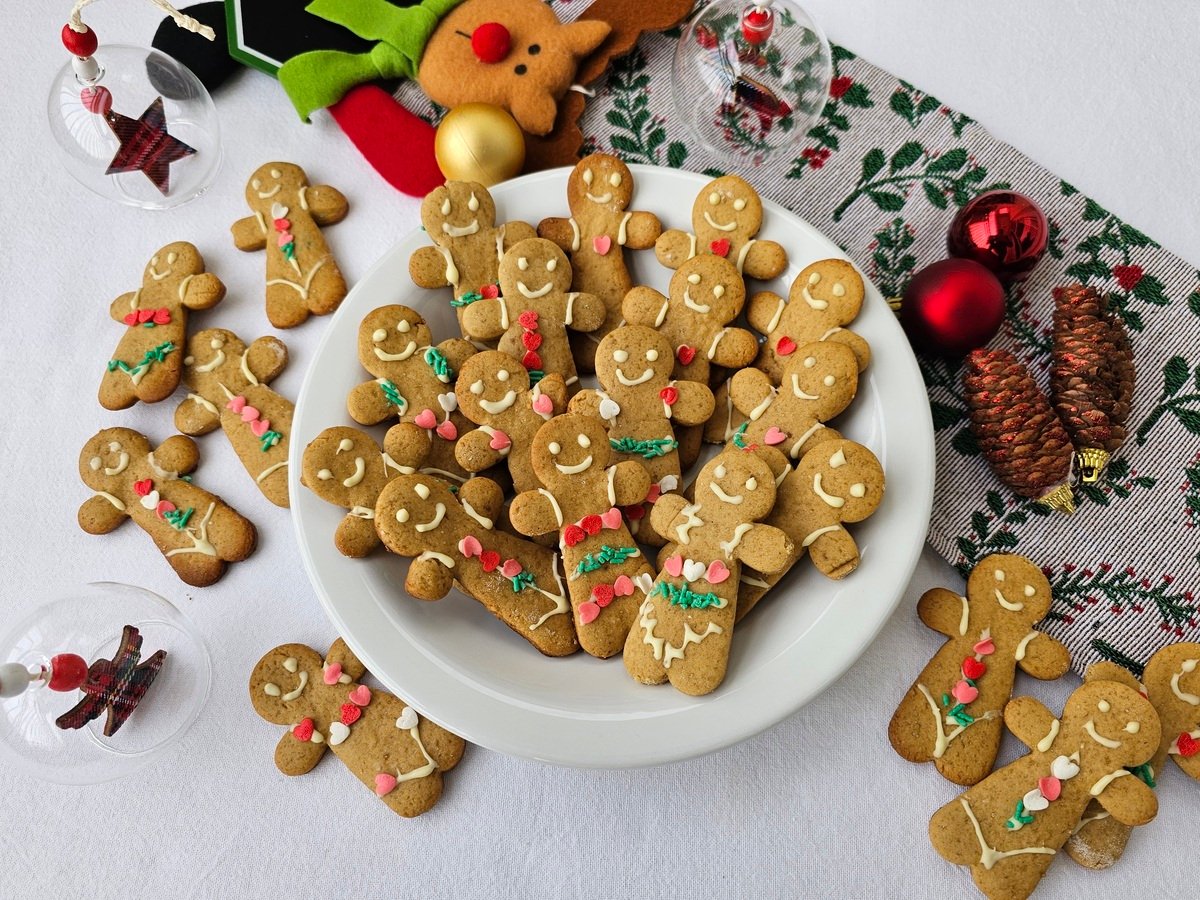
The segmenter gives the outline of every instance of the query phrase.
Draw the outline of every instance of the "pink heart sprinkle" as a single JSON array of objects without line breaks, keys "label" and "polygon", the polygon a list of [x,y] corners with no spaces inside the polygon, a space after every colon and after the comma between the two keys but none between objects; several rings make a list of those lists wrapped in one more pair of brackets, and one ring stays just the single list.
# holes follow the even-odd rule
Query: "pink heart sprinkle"
[{"label": "pink heart sprinkle", "polygon": [[168,309],[164,308],[160,308],[154,311],[153,320],[157,324],[161,325],[170,323],[170,314]]},{"label": "pink heart sprinkle", "polygon": [[580,605],[578,611],[579,618],[582,624],[589,624],[595,620],[598,616],[601,608],[594,601],[587,601]]},{"label": "pink heart sprinkle", "polygon": [[260,412],[255,407],[247,405],[242,408],[241,413],[241,417],[244,422],[252,422],[260,417]]},{"label": "pink heart sprinkle", "polygon": [[512,442],[504,431],[496,430],[492,436],[489,445],[490,449],[500,451],[510,447]]},{"label": "pink heart sprinkle", "polygon": [[331,663],[324,667],[323,674],[323,679],[325,684],[330,685],[336,684],[341,676],[342,672],[342,668],[341,663]]},{"label": "pink heart sprinkle", "polygon": [[438,425],[436,429],[438,436],[448,441],[456,440],[458,434],[456,425],[451,420],[446,420]]},{"label": "pink heart sprinkle", "polygon": [[522,570],[522,565],[515,558],[511,558],[504,561],[501,568],[501,574],[507,578],[515,578]]},{"label": "pink heart sprinkle", "polygon": [[951,691],[953,697],[959,702],[964,704],[968,704],[974,701],[978,696],[978,689],[970,685],[964,680],[957,683]]},{"label": "pink heart sprinkle", "polygon": [[772,426],[767,429],[763,439],[765,444],[769,446],[773,446],[784,442],[787,438],[787,434],[776,426]]},{"label": "pink heart sprinkle", "polygon": [[466,558],[471,558],[480,555],[482,548],[481,544],[476,537],[469,535],[460,540],[458,547],[460,553]]},{"label": "pink heart sprinkle", "polygon": [[263,419],[256,419],[250,423],[250,428],[253,434],[257,437],[262,437],[269,429],[270,424],[269,420]]},{"label": "pink heart sprinkle", "polygon": [[683,558],[679,555],[675,555],[668,558],[664,564],[664,569],[673,577],[679,577],[682,571],[683,563]]},{"label": "pink heart sprinkle", "polygon": [[1038,780],[1038,787],[1042,794],[1047,800],[1052,802],[1058,799],[1061,793],[1061,780],[1051,775],[1042,777]]},{"label": "pink heart sprinkle", "polygon": [[164,514],[176,510],[176,506],[172,502],[164,500],[160,500],[156,507],[156,513],[159,518],[163,518]]},{"label": "pink heart sprinkle", "polygon": [[549,396],[544,394],[538,394],[532,400],[532,407],[535,412],[544,415],[550,415],[553,411],[553,402]]},{"label": "pink heart sprinkle", "polygon": [[618,529],[622,523],[622,515],[619,508],[615,507],[606,512],[599,515],[603,526],[608,529]]},{"label": "pink heart sprinkle", "polygon": [[715,585],[719,584],[729,579],[730,573],[726,565],[721,560],[714,560],[708,567],[706,574],[706,579],[710,584]]},{"label": "pink heart sprinkle", "polygon": [[995,646],[992,640],[989,638],[979,641],[974,645],[973,650],[976,654],[983,656],[992,655],[995,651]]},{"label": "pink heart sprinkle", "polygon": [[348,693],[348,699],[357,706],[364,707],[370,704],[371,698],[371,690],[365,685],[360,685]]},{"label": "pink heart sprinkle", "polygon": [[608,253],[612,244],[612,239],[607,235],[601,235],[593,238],[593,247],[596,253],[602,256]]},{"label": "pink heart sprinkle", "polygon": [[246,399],[242,396],[236,396],[231,398],[226,405],[227,408],[236,413],[240,414],[246,404]]},{"label": "pink heart sprinkle", "polygon": [[628,596],[633,593],[634,585],[632,579],[627,575],[620,575],[614,580],[613,585],[614,594],[619,597],[622,596]]},{"label": "pink heart sprinkle", "polygon": [[421,428],[432,429],[437,425],[437,418],[432,409],[426,408],[414,418],[413,422]]},{"label": "pink heart sprinkle", "polygon": [[286,231],[282,231],[278,236],[278,246],[281,247],[293,241],[293,238],[291,234]]},{"label": "pink heart sprinkle", "polygon": [[386,773],[380,773],[375,776],[375,791],[378,797],[382,797],[390,793],[397,786],[397,780],[393,775]]}]

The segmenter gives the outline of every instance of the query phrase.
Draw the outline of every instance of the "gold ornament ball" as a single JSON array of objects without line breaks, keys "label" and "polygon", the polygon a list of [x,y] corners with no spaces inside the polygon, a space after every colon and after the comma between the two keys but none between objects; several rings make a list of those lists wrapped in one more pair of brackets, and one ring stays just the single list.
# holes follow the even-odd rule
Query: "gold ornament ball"
[{"label": "gold ornament ball", "polygon": [[508,112],[494,105],[482,103],[467,103],[452,109],[443,119],[438,127],[435,139],[435,156],[442,173],[450,180],[478,182],[487,188],[518,174],[524,164],[525,154],[524,136],[516,122]]}]

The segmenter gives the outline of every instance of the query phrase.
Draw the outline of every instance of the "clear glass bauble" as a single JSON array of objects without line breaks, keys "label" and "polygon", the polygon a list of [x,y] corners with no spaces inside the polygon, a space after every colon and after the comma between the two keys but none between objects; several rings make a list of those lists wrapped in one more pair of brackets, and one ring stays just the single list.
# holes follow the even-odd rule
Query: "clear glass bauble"
[{"label": "clear glass bauble", "polygon": [[760,165],[777,152],[794,153],[796,144],[803,141],[828,99],[832,65],[829,44],[820,28],[803,8],[790,0],[750,3],[745,0],[720,0],[708,6],[690,22],[677,46],[673,66],[673,90],[676,107],[687,127],[710,151],[736,164]]},{"label": "clear glass bauble", "polygon": [[[54,138],[63,151],[65,167],[81,183],[99,195],[123,204],[150,209],[164,209],[177,206],[202,194],[212,183],[222,161],[218,115],[207,89],[186,66],[154,49],[116,44],[101,44],[92,59],[99,65],[97,73],[71,59],[57,72],[48,97],[48,118]],[[168,189],[164,194],[142,170],[105,174],[121,145],[102,113],[90,111],[83,98],[89,93],[108,90],[113,112],[138,120],[157,98],[162,98],[167,133],[194,149],[195,153],[170,163]],[[88,73],[84,78],[77,72],[81,68]]]}]

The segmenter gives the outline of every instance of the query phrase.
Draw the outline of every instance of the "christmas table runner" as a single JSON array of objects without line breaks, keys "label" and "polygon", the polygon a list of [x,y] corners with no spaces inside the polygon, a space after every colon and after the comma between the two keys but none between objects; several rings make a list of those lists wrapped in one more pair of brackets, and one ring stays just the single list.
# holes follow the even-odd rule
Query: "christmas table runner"
[{"label": "christmas table runner", "polygon": [[[1200,586],[1200,374],[1200,272],[1152,240],[935,97],[835,45],[829,101],[795,157],[777,156],[756,169],[740,172],[764,195],[795,211],[838,243],[886,296],[899,296],[916,270],[946,256],[946,230],[959,207],[986,190],[1011,187],[1035,200],[1050,221],[1050,249],[1026,282],[1009,289],[1006,322],[991,346],[1009,348],[1027,363],[1044,388],[1049,380],[1053,287],[1079,281],[1103,291],[1128,328],[1135,354],[1138,380],[1130,421],[1130,438],[1097,484],[1076,487],[1076,514],[1051,513],[1000,485],[979,454],[967,425],[958,362],[918,356],[928,391],[937,440],[937,481],[928,541],[963,574],[990,552],[1021,552],[1043,567],[1054,588],[1054,602],[1044,630],[1068,644],[1077,673],[1099,658],[1117,661],[1136,671],[1162,644],[1200,639],[1196,594]],[[635,51],[612,67],[580,120],[587,152],[606,151],[633,162],[724,174],[723,164],[678,125],[671,92],[671,66],[679,31],[644,36]],[[397,94],[410,109],[430,118],[437,113],[411,84]],[[571,3],[558,9],[565,19],[579,13]]]}]

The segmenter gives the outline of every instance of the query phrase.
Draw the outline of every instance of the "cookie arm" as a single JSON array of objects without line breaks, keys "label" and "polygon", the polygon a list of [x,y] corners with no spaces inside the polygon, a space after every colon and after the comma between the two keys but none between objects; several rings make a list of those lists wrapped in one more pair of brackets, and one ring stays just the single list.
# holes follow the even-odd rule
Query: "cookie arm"
[{"label": "cookie arm", "polygon": [[277,769],[283,774],[290,776],[300,776],[308,773],[319,763],[327,749],[326,742],[316,743],[309,741],[301,742],[289,729],[281,737],[276,747],[274,758]]},{"label": "cookie arm", "polygon": [[647,286],[638,286],[631,289],[622,300],[621,313],[627,324],[642,325],[650,327],[660,327],[659,315],[668,301],[664,295]]},{"label": "cookie arm", "polygon": [[174,417],[175,428],[184,435],[194,436],[208,434],[220,426],[220,411],[211,411],[201,402],[189,395],[178,404]]},{"label": "cookie arm", "polygon": [[934,588],[925,592],[920,598],[917,605],[918,616],[925,625],[932,630],[949,637],[956,637],[960,636],[964,608],[962,596],[944,588]]},{"label": "cookie arm", "polygon": [[538,384],[536,389],[550,398],[553,404],[552,415],[561,415],[567,407],[568,401],[568,394],[565,381],[560,373],[552,373],[542,379]]},{"label": "cookie arm", "polygon": [[565,252],[569,253],[574,250],[574,231],[571,227],[570,220],[562,217],[551,217],[542,220],[537,227],[537,235],[554,243]]},{"label": "cookie arm", "polygon": [[547,496],[538,491],[525,491],[514,497],[510,506],[509,517],[514,528],[523,535],[536,536],[556,532],[561,526],[555,508]]},{"label": "cookie arm", "polygon": [[1010,701],[1005,707],[1003,713],[1005,724],[1015,737],[1031,749],[1035,747],[1049,732],[1056,718],[1041,702],[1031,697],[1019,697]]},{"label": "cookie arm", "polygon": [[80,526],[87,534],[98,535],[110,533],[123,523],[127,517],[126,513],[118,509],[106,498],[95,494],[80,506],[77,517]]},{"label": "cookie arm", "polygon": [[235,246],[239,249],[248,252],[261,250],[265,248],[267,235],[264,224],[255,215],[237,220],[231,227],[231,232]]},{"label": "cookie arm", "polygon": [[459,338],[448,339],[437,345],[437,349],[442,353],[456,374],[465,362],[478,351],[476,347],[469,342]]},{"label": "cookie arm", "polygon": [[247,350],[246,363],[251,372],[264,384],[269,384],[285,369],[288,361],[288,353],[286,345],[274,336],[263,336],[253,341]]},{"label": "cookie arm", "polygon": [[661,495],[651,509],[650,523],[655,532],[668,541],[677,540],[678,536],[675,531],[676,526],[682,524],[686,520],[679,514],[689,504],[683,496],[673,493]]},{"label": "cookie arm", "polygon": [[360,681],[367,671],[364,665],[340,636],[335,641],[326,655],[326,663],[337,663],[341,665],[343,672],[356,682]]},{"label": "cookie arm", "polygon": [[194,276],[187,284],[182,299],[183,304],[190,309],[195,310],[209,309],[217,304],[225,297],[226,287],[214,273],[206,272]]},{"label": "cookie arm", "polygon": [[348,213],[349,205],[344,195],[337,189],[327,185],[319,185],[306,188],[303,195],[313,219],[317,224],[323,226],[335,224],[343,220]]},{"label": "cookie arm", "polygon": [[[506,330],[502,320],[502,308],[503,298],[479,300],[464,308],[462,321],[464,331],[471,337],[478,340],[490,340],[500,337]],[[513,324],[511,317],[504,317],[509,319],[509,326]]]},{"label": "cookie arm", "polygon": [[119,296],[111,303],[109,313],[111,318],[115,321],[120,322],[124,322],[124,317],[134,310],[134,304],[137,296],[137,292],[126,292]]},{"label": "cookie arm", "polygon": [[728,368],[739,368],[747,365],[753,361],[758,352],[758,342],[749,331],[739,328],[731,328],[723,332],[713,345],[710,360],[714,364]]},{"label": "cookie arm", "polygon": [[731,401],[741,414],[747,415],[760,406],[762,402],[772,395],[773,387],[767,375],[759,369],[751,368],[745,368],[738,371],[731,380],[729,389]]},{"label": "cookie arm", "polygon": [[530,239],[538,236],[537,230],[529,224],[523,221],[516,220],[504,224],[504,246],[505,250],[509,249],[522,240]]},{"label": "cookie arm", "polygon": [[409,271],[410,277],[414,284],[422,288],[435,289],[450,286],[450,282],[447,277],[447,261],[438,248],[431,246],[424,246],[414,251],[409,260]]},{"label": "cookie arm", "polygon": [[827,340],[845,344],[854,352],[859,365],[859,371],[864,370],[871,358],[871,351],[868,342],[855,332],[844,328],[828,336]]},{"label": "cookie arm", "polygon": [[334,539],[335,546],[342,555],[354,559],[367,557],[379,546],[380,540],[373,521],[353,515],[347,514],[341,521],[335,530]]},{"label": "cookie arm", "polygon": [[359,424],[366,425],[378,424],[395,415],[403,415],[407,410],[407,403],[403,411],[391,404],[384,393],[379,380],[371,380],[355,386],[347,396],[347,410],[352,419]]},{"label": "cookie arm", "polygon": [[625,246],[630,249],[637,250],[647,249],[655,245],[662,232],[662,223],[655,214],[647,212],[634,212],[626,224],[626,239]]},{"label": "cookie arm", "polygon": [[769,280],[775,278],[787,267],[787,254],[785,249],[775,241],[763,240],[754,243],[747,252],[743,267],[743,273],[749,277],[762,280]]},{"label": "cookie arm", "polygon": [[1147,824],[1155,818],[1158,808],[1156,793],[1136,776],[1115,778],[1095,799],[1120,823],[1133,827],[1137,827]]},{"label": "cookie arm", "polygon": [[1200,754],[1187,757],[1180,754],[1171,754],[1170,758],[1174,761],[1179,768],[1189,777],[1200,782]]},{"label": "cookie arm", "polygon": [[643,464],[635,460],[626,460],[616,464],[614,468],[613,485],[616,506],[630,506],[642,502],[646,497],[652,483],[651,476]]},{"label": "cookie arm", "polygon": [[672,229],[662,233],[655,242],[654,247],[656,257],[660,264],[670,269],[675,269],[690,258],[694,237],[688,233],[677,229]]},{"label": "cookie arm", "polygon": [[845,577],[857,568],[860,558],[859,550],[854,539],[841,524],[837,523],[837,530],[818,535],[809,548],[809,554],[815,567],[826,577],[837,580]]},{"label": "cookie arm", "polygon": [[746,565],[766,575],[777,573],[793,560],[794,544],[790,537],[782,530],[773,526],[762,524],[755,524],[743,537],[734,549],[734,556]]},{"label": "cookie arm", "polygon": [[1058,640],[1038,631],[1038,636],[1026,645],[1024,657],[1016,662],[1023,672],[1042,680],[1053,680],[1059,678],[1066,673],[1070,666],[1070,653],[1066,646]]},{"label": "cookie arm", "polygon": [[197,444],[189,437],[174,435],[163,442],[154,452],[155,460],[160,467],[169,471],[174,471],[181,475],[189,474],[199,465],[199,452]]},{"label": "cookie arm", "polygon": [[426,461],[431,448],[431,441],[427,432],[412,422],[401,422],[389,428],[384,437],[383,450],[398,465],[417,469]]},{"label": "cookie arm", "polygon": [[778,316],[787,303],[783,298],[774,292],[764,291],[753,294],[746,305],[746,316],[749,323],[755,330],[765,335],[769,335],[773,330],[770,326],[774,320],[778,328]]},{"label": "cookie arm", "polygon": [[455,459],[460,466],[467,471],[473,473],[480,472],[505,460],[507,456],[500,451],[492,449],[490,445],[492,438],[485,431],[476,429],[460,436],[455,445]]},{"label": "cookie arm", "polygon": [[604,324],[607,314],[607,307],[599,296],[589,293],[576,293],[572,306],[571,322],[567,327],[578,332],[591,332],[599,328]]},{"label": "cookie arm", "polygon": [[434,559],[418,560],[414,559],[409,568],[405,583],[405,590],[416,599],[431,601],[439,600],[447,594],[453,585],[453,571]]},{"label": "cookie arm", "polygon": [[485,518],[494,519],[500,515],[504,502],[504,493],[501,487],[491,479],[484,476],[470,479],[462,485],[458,494],[459,500],[470,504],[472,509]]},{"label": "cookie arm", "polygon": [[585,389],[578,392],[569,402],[569,412],[600,418],[599,409],[602,398],[595,389]]},{"label": "cookie arm", "polygon": [[678,392],[678,398],[671,408],[671,419],[682,426],[692,426],[704,424],[712,417],[715,406],[715,400],[711,389],[701,383],[689,381],[677,381],[674,386]]}]

